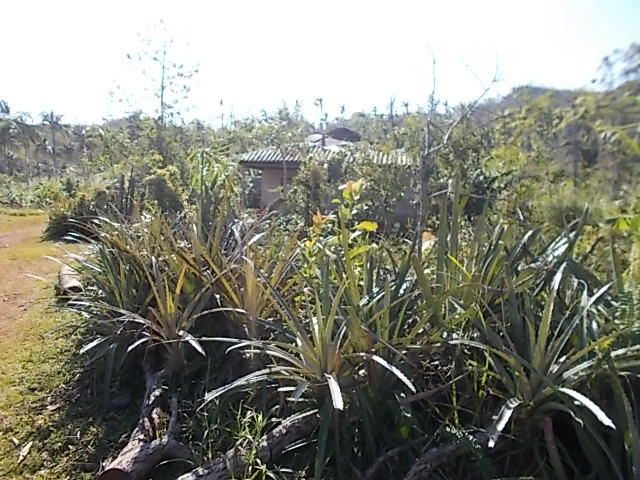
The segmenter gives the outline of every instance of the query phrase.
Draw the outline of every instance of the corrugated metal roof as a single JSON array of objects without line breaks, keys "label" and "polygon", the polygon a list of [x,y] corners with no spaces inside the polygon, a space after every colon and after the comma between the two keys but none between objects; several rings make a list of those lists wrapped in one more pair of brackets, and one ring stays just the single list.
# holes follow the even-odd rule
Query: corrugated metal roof
[{"label": "corrugated metal roof", "polygon": [[326,161],[335,158],[341,158],[345,161],[359,161],[382,165],[392,165],[409,166],[415,163],[403,150],[396,150],[385,152],[362,146],[357,147],[353,146],[346,147],[334,145],[324,147],[318,146],[304,146],[292,146],[280,149],[276,148],[268,148],[251,151],[241,156],[240,163],[262,164],[299,163],[306,159],[312,158]]},{"label": "corrugated metal roof", "polygon": [[360,156],[365,161],[369,160],[372,164],[409,166],[414,165],[415,161],[402,150],[395,150],[386,152],[370,149],[362,152],[356,152],[356,156]]},{"label": "corrugated metal roof", "polygon": [[301,158],[301,152],[292,150],[284,151],[274,148],[267,148],[263,149],[255,150],[242,155],[240,162],[274,163],[291,162],[299,162]]}]

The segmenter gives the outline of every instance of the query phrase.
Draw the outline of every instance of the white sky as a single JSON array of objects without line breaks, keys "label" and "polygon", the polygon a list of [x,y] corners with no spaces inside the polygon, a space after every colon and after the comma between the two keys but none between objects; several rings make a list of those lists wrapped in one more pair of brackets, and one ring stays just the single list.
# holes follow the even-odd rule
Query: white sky
[{"label": "white sky", "polygon": [[471,99],[483,90],[478,80],[489,82],[498,66],[501,81],[492,91],[499,95],[518,85],[531,84],[560,87],[587,87],[603,55],[640,39],[640,0],[448,0],[397,0],[285,1],[245,0],[171,1],[114,0],[108,1],[32,0],[4,2],[0,10],[0,98],[6,99],[15,111],[39,112],[50,109],[64,115],[64,120],[89,122],[121,114],[125,106],[111,100],[108,94],[118,83],[129,90],[136,106],[150,105],[141,89],[146,80],[139,74],[135,77],[125,54],[140,51],[138,34],[148,35],[149,27],[162,17],[176,43],[176,60],[199,65],[200,71],[192,85],[190,115],[215,123],[221,114],[220,99],[224,99],[224,112],[241,116],[301,100],[310,119],[317,119],[312,100],[322,96],[331,118],[344,103],[348,113],[384,106],[393,95],[399,108],[403,101],[424,105],[430,91],[431,49],[437,57],[437,93],[441,99],[455,102]]}]

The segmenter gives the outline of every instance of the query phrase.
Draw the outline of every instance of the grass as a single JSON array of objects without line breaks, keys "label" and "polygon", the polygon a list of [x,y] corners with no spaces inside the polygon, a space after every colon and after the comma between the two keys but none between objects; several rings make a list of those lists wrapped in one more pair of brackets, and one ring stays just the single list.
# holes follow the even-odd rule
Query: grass
[{"label": "grass", "polygon": [[25,208],[18,208],[20,209],[12,208],[0,207],[0,215],[12,216],[17,217],[44,216],[44,211],[39,209]]},{"label": "grass", "polygon": [[24,329],[3,342],[0,358],[0,429],[2,433],[0,440],[0,478],[63,478],[63,473],[75,453],[67,447],[74,432],[60,430],[61,408],[60,404],[69,393],[67,385],[74,385],[78,375],[78,366],[71,366],[75,342],[69,342],[70,325],[68,319],[62,323],[59,316],[46,311],[39,315],[34,313],[29,320],[29,329]]},{"label": "grass", "polygon": [[14,214],[17,211],[7,211],[5,208],[0,211],[0,233],[5,233],[10,232],[18,228],[31,227],[38,225],[44,226],[47,216],[41,212],[37,214],[21,215]]},{"label": "grass", "polygon": [[51,268],[54,268],[55,266],[53,261],[43,258],[45,256],[56,256],[60,254],[60,250],[50,243],[46,242],[33,241],[31,242],[25,243],[8,248],[0,249],[0,262],[5,262],[31,260],[35,260],[47,262],[52,262]]},{"label": "grass", "polygon": [[[8,313],[9,303],[5,304],[5,323],[0,322],[0,422],[0,479],[93,479],[102,459],[130,428],[133,420],[127,413],[104,412],[100,410],[101,388],[94,371],[90,371],[86,362],[78,353],[84,341],[82,331],[78,329],[78,319],[53,306],[53,289],[23,275],[14,273],[10,284],[0,291],[9,302],[17,300],[11,294],[19,295],[18,301],[26,311]],[[0,232],[11,232],[13,242],[8,247],[0,249],[0,273],[9,274],[17,270],[52,277],[59,266],[42,256],[58,253],[53,244],[38,240],[46,217],[39,215],[13,215],[2,213],[0,217]]]},{"label": "grass", "polygon": [[77,319],[56,310],[47,309],[39,313],[32,313],[28,327],[0,343],[0,479],[89,479],[94,477],[102,459],[130,428],[135,417],[127,414],[102,413],[98,407],[100,393],[93,376],[87,373],[85,363],[77,354],[83,338],[77,328]]}]

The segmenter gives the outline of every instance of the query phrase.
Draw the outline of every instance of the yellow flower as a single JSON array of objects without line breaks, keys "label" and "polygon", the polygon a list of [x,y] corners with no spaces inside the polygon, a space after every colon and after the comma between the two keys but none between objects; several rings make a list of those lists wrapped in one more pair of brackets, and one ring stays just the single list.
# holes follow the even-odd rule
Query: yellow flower
[{"label": "yellow flower", "polygon": [[328,221],[329,217],[328,215],[323,215],[317,210],[312,216],[312,221],[314,226],[318,227],[323,225]]},{"label": "yellow flower", "polygon": [[358,194],[361,190],[363,186],[364,182],[363,178],[358,180],[356,181],[348,181],[345,188],[352,194]]},{"label": "yellow flower", "polygon": [[355,181],[350,180],[340,187],[343,191],[343,198],[348,201],[353,201],[357,199],[362,188],[364,184],[364,179],[359,180]]}]

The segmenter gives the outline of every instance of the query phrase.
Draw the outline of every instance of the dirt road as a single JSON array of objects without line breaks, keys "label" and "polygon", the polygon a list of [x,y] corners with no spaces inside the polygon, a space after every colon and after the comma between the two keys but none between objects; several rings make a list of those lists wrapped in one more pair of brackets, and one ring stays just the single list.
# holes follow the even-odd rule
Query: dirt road
[{"label": "dirt road", "polygon": [[30,277],[32,275],[40,277],[52,283],[55,279],[60,265],[44,256],[61,257],[64,253],[61,247],[49,242],[40,242],[40,236],[46,224],[46,215],[19,216],[0,214],[0,343],[23,323],[27,311],[33,308],[37,308],[39,303],[50,300],[52,284]]}]

